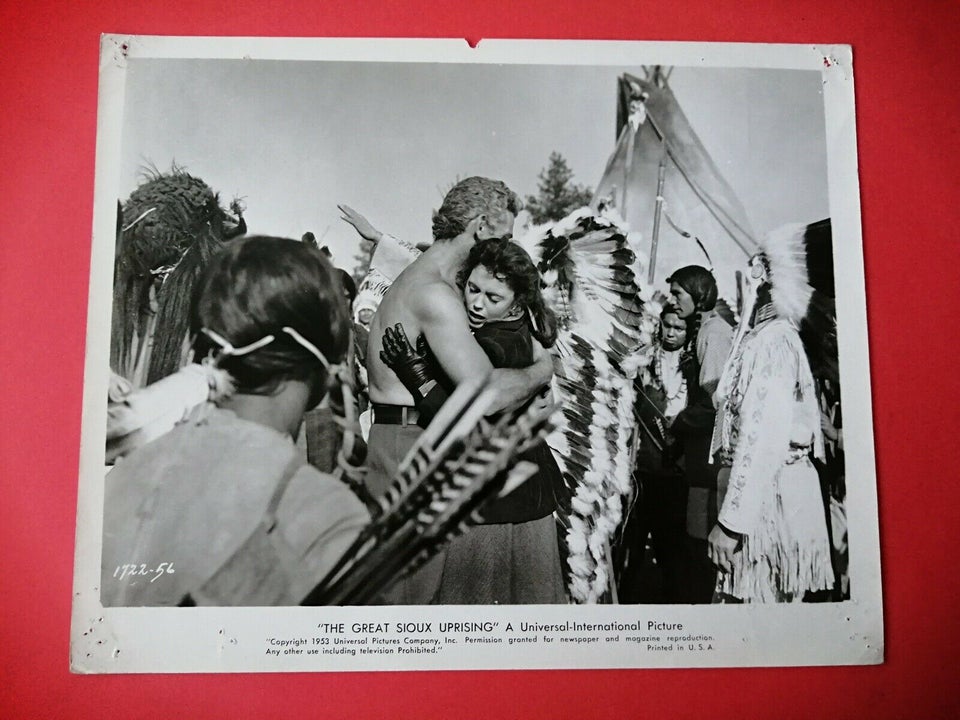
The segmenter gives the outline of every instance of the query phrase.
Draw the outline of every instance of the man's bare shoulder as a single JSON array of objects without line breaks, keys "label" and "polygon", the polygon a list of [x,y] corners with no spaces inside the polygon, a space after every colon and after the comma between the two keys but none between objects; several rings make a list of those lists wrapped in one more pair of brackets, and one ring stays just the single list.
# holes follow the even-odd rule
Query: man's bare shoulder
[{"label": "man's bare shoulder", "polygon": [[462,300],[459,291],[451,286],[433,268],[419,268],[416,262],[403,271],[391,287],[382,304],[388,307],[403,306],[405,310],[419,318],[428,319],[435,317],[439,311],[442,315],[454,308],[462,310]]}]

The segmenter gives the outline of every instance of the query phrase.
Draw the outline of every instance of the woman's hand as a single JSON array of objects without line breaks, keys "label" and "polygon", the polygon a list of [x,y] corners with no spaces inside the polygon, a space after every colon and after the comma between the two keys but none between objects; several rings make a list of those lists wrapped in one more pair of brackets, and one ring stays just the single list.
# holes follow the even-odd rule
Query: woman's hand
[{"label": "woman's hand", "polygon": [[346,205],[336,205],[341,213],[341,219],[347,222],[354,227],[357,232],[365,239],[376,244],[381,240],[383,233],[375,228],[363,215]]},{"label": "woman's hand", "polygon": [[419,334],[416,350],[410,343],[401,324],[397,322],[395,326],[385,328],[381,344],[380,358],[384,364],[391,368],[401,382],[414,398],[415,404],[419,404],[423,398],[436,384],[429,350],[424,334]]}]

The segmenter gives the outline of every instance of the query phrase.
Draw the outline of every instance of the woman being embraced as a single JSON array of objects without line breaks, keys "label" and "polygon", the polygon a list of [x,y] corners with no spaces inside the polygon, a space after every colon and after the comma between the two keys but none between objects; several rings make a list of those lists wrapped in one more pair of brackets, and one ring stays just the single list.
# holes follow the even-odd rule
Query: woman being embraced
[{"label": "woman being embraced", "polygon": [[[231,244],[212,259],[200,282],[191,317],[193,353],[227,389],[214,404],[204,405],[166,434],[125,457],[105,479],[101,599],[104,606],[181,605],[295,605],[321,580],[370,518],[362,504],[345,485],[308,465],[294,443],[306,411],[321,402],[335,368],[344,358],[350,338],[349,322],[336,272],[319,250],[293,240],[254,236]],[[130,573],[130,567],[151,569],[152,574]]]},{"label": "woman being embraced", "polygon": [[[483,511],[483,524],[472,527],[464,536],[454,539],[448,548],[437,602],[443,604],[542,604],[566,602],[554,514],[565,488],[558,465],[546,444],[541,441],[518,458],[537,464],[538,472],[511,494],[490,503]],[[495,368],[524,368],[534,363],[534,339],[547,349],[556,342],[556,316],[543,302],[539,274],[528,254],[518,245],[505,239],[480,240],[472,248],[456,280],[463,289],[465,307],[473,334]],[[392,368],[417,401],[420,425],[425,427],[450,394],[452,387],[429,360],[429,350],[419,337],[417,351],[410,346],[401,326],[387,329],[381,358]]]}]

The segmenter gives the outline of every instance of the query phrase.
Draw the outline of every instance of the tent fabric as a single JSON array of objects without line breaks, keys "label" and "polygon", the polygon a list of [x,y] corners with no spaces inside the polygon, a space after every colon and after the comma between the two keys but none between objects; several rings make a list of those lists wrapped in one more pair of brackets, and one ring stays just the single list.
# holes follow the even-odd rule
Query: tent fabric
[{"label": "tent fabric", "polygon": [[713,266],[722,297],[735,298],[735,272],[743,268],[748,257],[757,250],[757,242],[745,210],[693,129],[668,85],[656,83],[625,74],[619,79],[617,143],[595,194],[597,201],[610,200],[632,230],[642,235],[645,248],[649,252],[656,212],[659,167],[662,161],[665,167],[662,210],[655,263],[654,282],[660,284],[676,268],[689,264]]}]

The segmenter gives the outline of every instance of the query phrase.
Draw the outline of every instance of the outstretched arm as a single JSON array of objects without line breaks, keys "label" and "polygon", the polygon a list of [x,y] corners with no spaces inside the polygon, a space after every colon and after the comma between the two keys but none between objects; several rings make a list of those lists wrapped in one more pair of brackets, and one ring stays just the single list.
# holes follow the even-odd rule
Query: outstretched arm
[{"label": "outstretched arm", "polygon": [[345,204],[337,206],[341,213],[341,218],[355,228],[355,229],[361,237],[373,243],[377,243],[381,240],[383,233],[374,227],[364,216]]}]

